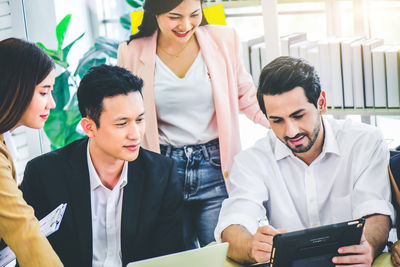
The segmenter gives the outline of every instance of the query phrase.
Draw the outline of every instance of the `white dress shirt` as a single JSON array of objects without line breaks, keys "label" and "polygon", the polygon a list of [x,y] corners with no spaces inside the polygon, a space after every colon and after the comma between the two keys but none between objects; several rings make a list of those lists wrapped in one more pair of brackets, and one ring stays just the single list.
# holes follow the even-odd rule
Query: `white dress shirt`
[{"label": "white dress shirt", "polygon": [[380,131],[374,127],[349,120],[345,121],[323,118],[325,133],[323,148],[322,152],[309,166],[295,156],[289,148],[275,136],[272,130],[268,131],[267,136],[261,139],[252,147],[240,153],[236,156],[230,175],[230,194],[228,199],[224,200],[215,232],[216,241],[221,241],[221,232],[230,225],[239,224],[247,228],[250,233],[254,234],[258,227],[258,220],[267,216],[271,225],[276,228],[284,228],[291,231],[350,220],[377,213],[391,216],[393,221],[393,208],[390,201],[391,196],[388,172],[389,152]]},{"label": "white dress shirt", "polygon": [[93,165],[89,151],[89,143],[88,145],[87,152],[88,166],[90,179],[91,197],[92,232],[93,240],[93,250],[92,267],[109,267],[122,266],[121,243],[121,220],[123,193],[123,189],[127,182],[127,162],[125,162],[119,181],[112,190],[105,187],[102,183]]}]

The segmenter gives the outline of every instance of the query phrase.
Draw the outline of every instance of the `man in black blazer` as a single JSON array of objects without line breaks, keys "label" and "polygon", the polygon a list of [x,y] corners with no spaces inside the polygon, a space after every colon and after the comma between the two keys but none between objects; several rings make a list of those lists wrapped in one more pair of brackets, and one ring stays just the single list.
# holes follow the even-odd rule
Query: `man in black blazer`
[{"label": "man in black blazer", "polygon": [[78,90],[79,109],[82,115],[81,125],[88,137],[74,142],[60,149],[43,155],[34,159],[27,164],[23,181],[20,187],[27,202],[34,208],[36,216],[41,219],[61,203],[67,203],[67,207],[59,230],[49,237],[49,241],[65,266],[125,266],[129,262],[171,253],[183,250],[182,231],[182,184],[176,179],[174,161],[139,147],[144,135],[144,111],[141,90],[143,81],[121,68],[102,65],[91,69],[82,80]]}]

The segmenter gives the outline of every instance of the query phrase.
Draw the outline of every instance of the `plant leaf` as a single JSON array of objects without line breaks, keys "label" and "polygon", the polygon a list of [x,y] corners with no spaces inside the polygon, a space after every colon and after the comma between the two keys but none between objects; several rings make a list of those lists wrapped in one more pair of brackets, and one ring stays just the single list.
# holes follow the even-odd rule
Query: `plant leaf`
[{"label": "plant leaf", "polygon": [[36,44],[40,47],[47,53],[50,55],[53,54],[57,54],[57,51],[46,48],[41,42],[36,42]]},{"label": "plant leaf", "polygon": [[117,53],[119,42],[117,41],[102,37],[96,39],[95,45],[91,47],[89,51],[86,52],[80,60],[78,66],[75,71],[74,76],[78,75],[81,79],[91,67],[106,63],[108,58],[117,58]]},{"label": "plant leaf", "polygon": [[66,33],[72,16],[71,14],[67,14],[56,27],[56,34],[58,42],[58,51],[61,52],[61,51]]},{"label": "plant leaf", "polygon": [[66,111],[64,110],[54,110],[52,111],[51,111],[49,116],[45,124],[44,129],[45,132],[51,143],[53,149],[54,148],[59,148],[65,145],[65,133],[66,133],[65,129],[66,115]]},{"label": "plant leaf", "polygon": [[106,62],[106,58],[105,57],[103,58],[95,58],[89,59],[89,60],[84,62],[84,64],[80,65],[80,68],[76,70],[78,71],[76,72],[82,80],[83,77],[91,67],[92,67],[107,63]]},{"label": "plant leaf", "polygon": [[64,110],[70,99],[69,79],[71,75],[69,71],[68,72],[67,70],[55,78],[55,83],[53,92],[53,96],[56,103],[56,107],[55,110]]},{"label": "plant leaf", "polygon": [[55,62],[57,64],[65,68],[69,67],[68,66],[68,63],[62,60],[61,56],[57,51],[49,49],[46,48],[42,43],[38,42],[36,44],[44,50]]},{"label": "plant leaf", "polygon": [[126,14],[125,14],[120,17],[120,21],[121,25],[124,29],[131,30],[131,21],[130,14],[128,13]]},{"label": "plant leaf", "polygon": [[[134,8],[137,8],[143,6],[144,0],[126,0],[127,3]],[[164,0],[166,1],[168,0]]]},{"label": "plant leaf", "polygon": [[117,41],[103,37],[98,37],[94,45],[96,49],[101,51],[108,55],[109,57],[117,59],[117,55],[118,47],[120,43],[121,42]]},{"label": "plant leaf", "polygon": [[82,34],[67,46],[63,49],[62,50],[62,58],[64,62],[67,62],[67,57],[69,53],[70,50],[75,43],[75,42],[79,40],[83,37],[85,33],[82,33]]}]

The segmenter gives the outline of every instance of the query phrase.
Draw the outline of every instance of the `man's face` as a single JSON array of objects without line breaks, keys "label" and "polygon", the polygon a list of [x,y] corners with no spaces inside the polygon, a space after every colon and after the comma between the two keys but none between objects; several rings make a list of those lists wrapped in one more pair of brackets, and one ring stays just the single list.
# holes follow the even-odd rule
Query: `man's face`
[{"label": "man's face", "polygon": [[319,137],[322,136],[321,129],[322,126],[321,115],[326,111],[325,96],[323,92],[318,100],[318,109],[311,103],[309,103],[302,87],[295,87],[294,89],[279,95],[265,95],[263,96],[268,119],[272,129],[277,137],[291,149],[295,154],[300,153],[306,153],[312,148]]},{"label": "man's face", "polygon": [[106,160],[115,160],[134,161],[138,156],[141,143],[143,139],[145,129],[143,100],[140,92],[132,92],[127,95],[122,94],[112,97],[108,97],[103,100],[103,109],[99,121],[101,126],[97,128],[93,120],[85,118],[88,122],[91,129],[85,132],[90,137],[91,147],[91,156],[100,157]]}]

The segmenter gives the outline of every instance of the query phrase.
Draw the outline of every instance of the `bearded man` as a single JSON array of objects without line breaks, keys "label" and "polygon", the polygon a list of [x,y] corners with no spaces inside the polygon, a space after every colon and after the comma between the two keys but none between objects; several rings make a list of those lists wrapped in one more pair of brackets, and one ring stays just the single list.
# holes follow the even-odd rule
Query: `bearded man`
[{"label": "bearded man", "polygon": [[[387,240],[393,216],[393,208],[390,202],[390,188],[387,168],[389,159],[389,152],[380,131],[375,127],[350,120],[337,120],[323,116],[327,109],[326,93],[321,90],[319,79],[313,67],[301,59],[289,57],[279,57],[264,67],[259,80],[258,99],[260,106],[270,123],[272,129],[251,148],[237,155],[230,175],[230,196],[223,203],[215,235],[216,241],[225,241],[230,243],[228,256],[241,263],[265,262],[269,260],[274,235],[280,232],[297,230],[351,220],[363,217],[366,221],[366,227],[359,245],[343,247],[338,250],[339,256],[333,257],[332,262],[336,265],[347,264],[351,266],[370,266],[375,256],[380,253]],[[270,225],[259,226],[258,221],[267,215]]]}]

